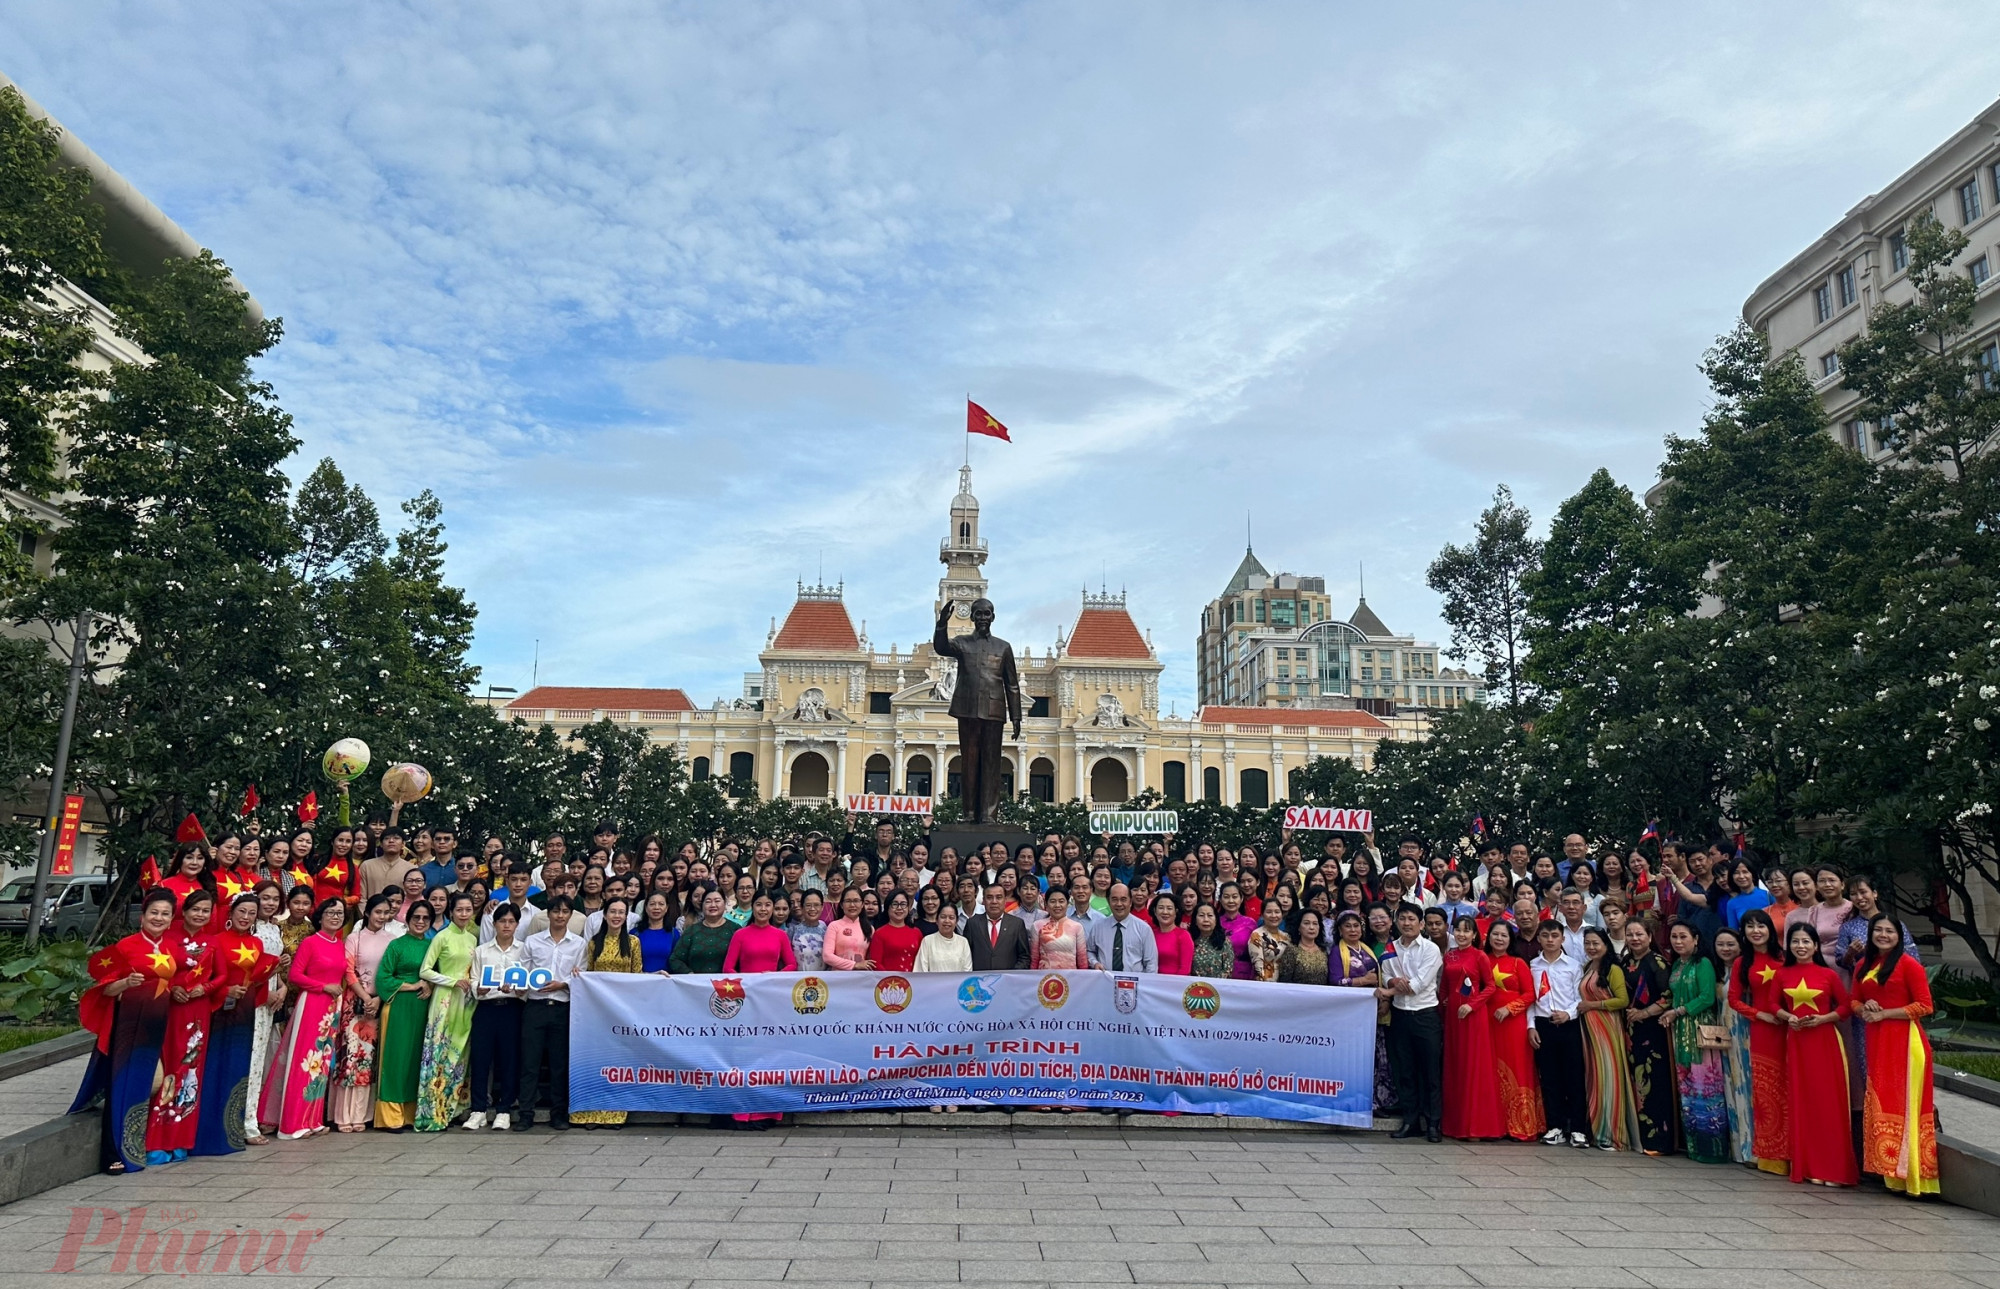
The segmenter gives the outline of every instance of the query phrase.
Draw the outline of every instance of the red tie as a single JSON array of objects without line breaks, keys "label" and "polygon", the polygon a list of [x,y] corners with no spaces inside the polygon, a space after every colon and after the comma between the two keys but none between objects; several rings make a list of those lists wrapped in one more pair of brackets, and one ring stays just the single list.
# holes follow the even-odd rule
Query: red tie
[{"label": "red tie", "polygon": [[990,948],[997,949],[997,941],[999,926],[999,921],[989,918]]}]

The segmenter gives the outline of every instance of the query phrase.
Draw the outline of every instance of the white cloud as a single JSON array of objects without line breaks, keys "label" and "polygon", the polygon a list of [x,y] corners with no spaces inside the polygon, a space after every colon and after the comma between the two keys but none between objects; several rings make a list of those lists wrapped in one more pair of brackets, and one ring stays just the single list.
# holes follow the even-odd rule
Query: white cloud
[{"label": "white cloud", "polygon": [[1930,36],[1958,20],[1944,5],[1495,8],[1365,12],[1342,6],[1108,6],[736,5],[665,12],[644,3],[206,7],[39,0],[0,12],[7,70],[247,280],[290,335],[266,366],[306,438],[387,501],[431,485],[447,500],[455,574],[483,608],[477,654],[497,683],[524,684],[537,638],[549,681],[683,684],[700,697],[733,692],[798,575],[840,577],[878,644],[913,642],[925,630],[966,391],[1012,424],[1019,442],[975,449],[1003,630],[1040,649],[1072,615],[1080,585],[1123,584],[1170,666],[1164,693],[1188,706],[1196,613],[1234,567],[1246,509],[1267,564],[1327,576],[1345,598],[1365,560],[1373,604],[1394,627],[1441,632],[1422,569],[1504,478],[1542,515],[1600,465],[1643,488],[1666,432],[1691,428],[1704,401],[1695,362],[1756,281],[1979,110],[2000,54]]}]

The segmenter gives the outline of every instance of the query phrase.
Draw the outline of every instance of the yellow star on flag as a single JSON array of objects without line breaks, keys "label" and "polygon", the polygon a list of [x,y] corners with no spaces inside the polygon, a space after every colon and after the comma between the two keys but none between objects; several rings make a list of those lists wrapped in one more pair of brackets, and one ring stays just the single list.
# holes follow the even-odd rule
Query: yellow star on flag
[{"label": "yellow star on flag", "polygon": [[1769,983],[1775,975],[1775,969],[1767,964],[1757,973],[1757,979],[1759,983]]},{"label": "yellow star on flag", "polygon": [[1782,991],[1791,1003],[1793,1011],[1798,1012],[1810,1011],[1814,1013],[1818,1012],[1818,1001],[1826,991],[1812,988],[1802,980],[1797,984]]},{"label": "yellow star on flag", "polygon": [[157,974],[164,976],[171,975],[174,967],[174,961],[173,956],[157,949],[148,955],[149,962]]},{"label": "yellow star on flag", "polygon": [[238,965],[245,966],[253,966],[261,956],[261,947],[248,944],[241,944],[234,950],[234,958]]},{"label": "yellow star on flag", "polygon": [[1496,985],[1503,985],[1510,981],[1512,973],[1496,966],[1491,973],[1492,978]]}]

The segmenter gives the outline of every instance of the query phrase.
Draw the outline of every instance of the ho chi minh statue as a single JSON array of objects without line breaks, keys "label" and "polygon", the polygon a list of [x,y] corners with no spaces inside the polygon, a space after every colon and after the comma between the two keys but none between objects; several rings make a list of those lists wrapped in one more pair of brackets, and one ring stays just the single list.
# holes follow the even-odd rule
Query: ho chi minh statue
[{"label": "ho chi minh statue", "polygon": [[1009,643],[990,634],[995,610],[990,601],[980,597],[969,606],[974,631],[954,639],[947,635],[947,626],[956,604],[948,602],[940,612],[932,642],[935,653],[957,660],[957,679],[948,710],[958,723],[961,764],[961,795],[969,822],[990,823],[996,820],[1005,765],[1001,749],[1003,725],[1011,720],[1015,740],[1021,737],[1023,705],[1016,662]]}]

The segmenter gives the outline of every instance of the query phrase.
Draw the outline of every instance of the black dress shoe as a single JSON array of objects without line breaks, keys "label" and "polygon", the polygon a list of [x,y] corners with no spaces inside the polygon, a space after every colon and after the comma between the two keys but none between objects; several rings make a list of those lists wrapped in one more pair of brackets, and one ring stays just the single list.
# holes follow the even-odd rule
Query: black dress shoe
[{"label": "black dress shoe", "polygon": [[1410,1116],[1404,1120],[1403,1124],[1391,1134],[1392,1139],[1407,1139],[1417,1136],[1422,1130],[1419,1118],[1415,1116]]},{"label": "black dress shoe", "polygon": [[1433,1127],[1426,1135],[1427,1142],[1431,1144],[1440,1144],[1443,1138],[1440,1131]]},{"label": "black dress shoe", "polygon": [[534,1126],[534,1116],[530,1113],[523,1113],[513,1118],[510,1129],[515,1132],[526,1132]]},{"label": "black dress shoe", "polygon": [[553,1118],[549,1125],[552,1130],[561,1131],[565,1131],[570,1129],[572,1125],[567,1117]]}]

